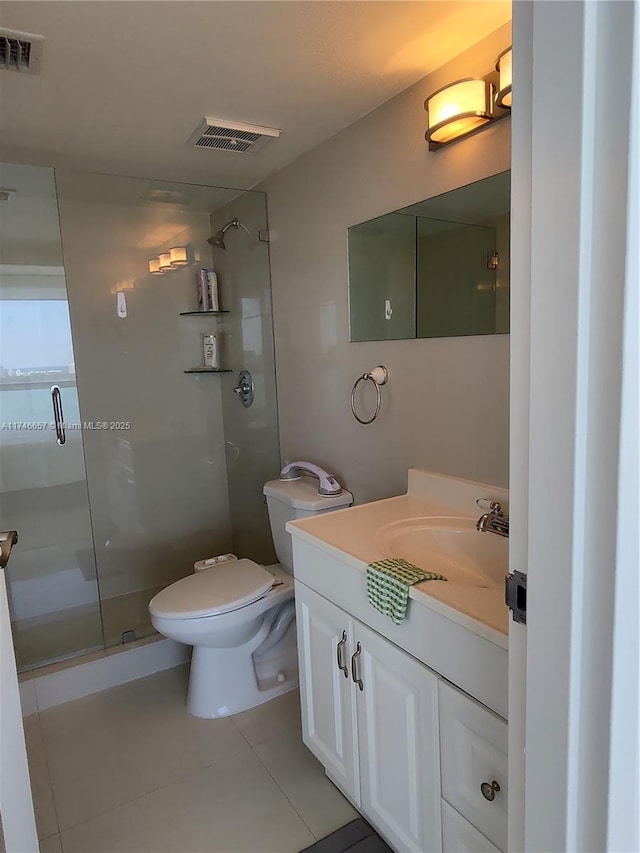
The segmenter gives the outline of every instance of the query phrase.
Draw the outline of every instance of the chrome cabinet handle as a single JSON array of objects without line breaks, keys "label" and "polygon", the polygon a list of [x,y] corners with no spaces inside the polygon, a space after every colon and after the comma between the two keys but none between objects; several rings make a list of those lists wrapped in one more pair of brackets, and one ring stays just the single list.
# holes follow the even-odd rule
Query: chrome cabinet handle
[{"label": "chrome cabinet handle", "polygon": [[483,797],[488,801],[492,802],[495,798],[496,793],[499,793],[501,789],[499,783],[495,780],[490,783],[488,782],[483,782],[480,787]]},{"label": "chrome cabinet handle", "polygon": [[4,569],[8,562],[12,548],[18,541],[18,533],[14,530],[0,532],[0,569]]},{"label": "chrome cabinet handle", "polygon": [[346,630],[343,630],[342,635],[342,639],[338,642],[336,651],[337,657],[337,663],[338,669],[342,671],[346,679],[349,677],[348,668],[344,662],[343,655],[343,651],[347,641],[347,635]]},{"label": "chrome cabinet handle", "polygon": [[64,421],[62,405],[61,394],[59,386],[53,385],[51,389],[53,409],[57,444],[60,446],[64,445],[66,441],[66,436],[64,428]]},{"label": "chrome cabinet handle", "polygon": [[352,655],[351,666],[352,680],[356,683],[361,691],[363,691],[363,683],[362,679],[358,676],[358,660],[360,656],[362,651],[360,642],[357,642],[356,648],[356,652]]}]

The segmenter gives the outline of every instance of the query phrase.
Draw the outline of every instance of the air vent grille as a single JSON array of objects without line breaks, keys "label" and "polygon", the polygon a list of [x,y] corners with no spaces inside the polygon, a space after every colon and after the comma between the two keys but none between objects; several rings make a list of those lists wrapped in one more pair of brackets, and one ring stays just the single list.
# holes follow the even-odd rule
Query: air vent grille
[{"label": "air vent grille", "polygon": [[254,152],[260,149],[271,139],[278,138],[281,131],[277,129],[246,124],[238,122],[228,122],[211,118],[205,118],[192,136],[190,140],[195,147],[238,153]]},{"label": "air vent grille", "polygon": [[35,74],[40,73],[44,39],[40,36],[0,29],[0,69]]},{"label": "air vent grille", "polygon": [[202,136],[224,137],[228,138],[231,134],[234,139],[245,141],[252,143],[256,142],[263,136],[259,133],[231,129],[218,126],[213,127],[207,127]]}]

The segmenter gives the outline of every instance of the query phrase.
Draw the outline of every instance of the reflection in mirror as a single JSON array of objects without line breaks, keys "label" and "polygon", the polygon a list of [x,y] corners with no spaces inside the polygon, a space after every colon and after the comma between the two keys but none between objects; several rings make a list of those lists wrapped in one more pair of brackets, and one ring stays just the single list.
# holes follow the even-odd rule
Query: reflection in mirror
[{"label": "reflection in mirror", "polygon": [[[350,281],[364,285],[352,287],[350,294],[351,340],[386,340],[414,338],[416,326],[416,250],[415,217],[391,213],[349,229],[349,269]],[[356,336],[359,330],[363,336]]]},{"label": "reflection in mirror", "polygon": [[509,332],[509,236],[510,172],[505,172],[350,228],[348,232],[349,258],[350,340],[357,341],[495,334]]}]

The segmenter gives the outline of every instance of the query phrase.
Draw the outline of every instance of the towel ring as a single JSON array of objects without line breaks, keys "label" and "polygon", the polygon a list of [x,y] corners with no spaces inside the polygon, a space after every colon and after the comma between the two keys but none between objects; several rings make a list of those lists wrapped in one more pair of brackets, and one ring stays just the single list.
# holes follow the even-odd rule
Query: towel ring
[{"label": "towel ring", "polygon": [[[357,378],[353,386],[351,393],[351,410],[354,417],[361,425],[368,425],[375,421],[379,414],[381,406],[381,397],[380,386],[385,385],[388,380],[388,372],[386,367],[379,365],[369,372],[367,372]],[[374,413],[371,418],[367,419],[361,418],[356,411],[355,402],[355,397],[358,386],[362,381],[369,381],[373,382],[376,392],[376,405]]]}]

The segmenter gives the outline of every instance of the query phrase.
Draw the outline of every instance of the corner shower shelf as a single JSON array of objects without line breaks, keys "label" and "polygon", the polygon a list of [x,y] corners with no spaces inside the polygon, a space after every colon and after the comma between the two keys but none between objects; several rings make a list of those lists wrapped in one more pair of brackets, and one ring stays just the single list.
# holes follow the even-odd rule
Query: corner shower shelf
[{"label": "corner shower shelf", "polygon": [[200,367],[198,368],[193,368],[185,370],[184,369],[184,373],[189,374],[196,374],[225,373],[234,372],[229,368],[216,368]]},{"label": "corner shower shelf", "polygon": [[210,310],[198,310],[192,311],[180,312],[180,316],[207,315],[220,315],[230,313],[230,310],[216,310],[218,311]]}]

